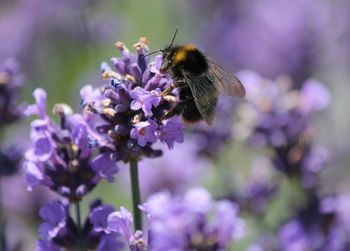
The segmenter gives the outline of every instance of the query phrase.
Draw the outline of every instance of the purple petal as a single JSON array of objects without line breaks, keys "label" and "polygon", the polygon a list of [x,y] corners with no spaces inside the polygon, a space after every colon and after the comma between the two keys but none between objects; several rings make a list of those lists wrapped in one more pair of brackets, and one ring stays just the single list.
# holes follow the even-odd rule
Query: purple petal
[{"label": "purple petal", "polygon": [[91,166],[92,164],[92,169],[96,172],[97,176],[108,180],[110,182],[114,182],[114,180],[115,180],[113,176],[119,171],[119,169],[115,162],[110,159],[108,154],[103,154],[96,156],[92,161]]},{"label": "purple petal", "polygon": [[125,239],[129,242],[131,238],[133,230],[132,228],[132,224],[133,220],[132,215],[126,208],[122,207],[121,207],[120,211],[115,211],[117,212],[111,213],[108,217],[108,229],[113,232],[123,233]]},{"label": "purple petal", "polygon": [[90,220],[93,225],[95,231],[98,232],[104,232],[107,234],[111,232],[106,228],[108,227],[108,223],[107,218],[108,220],[108,215],[112,213],[114,210],[115,209],[111,206],[107,205],[103,205],[96,208],[91,212],[89,216]]}]

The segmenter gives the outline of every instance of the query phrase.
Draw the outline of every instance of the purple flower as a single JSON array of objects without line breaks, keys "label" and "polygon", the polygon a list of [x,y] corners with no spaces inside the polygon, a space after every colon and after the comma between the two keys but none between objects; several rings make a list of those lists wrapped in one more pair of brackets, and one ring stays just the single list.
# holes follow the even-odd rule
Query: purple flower
[{"label": "purple flower", "polygon": [[196,188],[188,191],[184,197],[178,196],[172,198],[169,193],[160,193],[152,195],[140,208],[147,213],[148,219],[148,242],[143,236],[142,232],[138,231],[134,234],[132,228],[132,215],[124,208],[109,215],[108,220],[108,228],[110,231],[122,234],[129,245],[131,251],[156,250],[185,250],[189,249],[198,250],[225,250],[233,239],[239,238],[243,235],[244,223],[238,216],[238,206],[228,201],[213,201],[209,193],[204,188]]},{"label": "purple flower", "polygon": [[268,213],[267,210],[269,208],[269,204],[274,198],[279,190],[278,183],[274,182],[273,176],[272,161],[267,157],[259,157],[254,160],[250,173],[251,173],[251,177],[247,183],[247,185],[243,186],[241,191],[237,194],[233,196],[233,200],[238,202],[242,209],[257,215],[262,214]]},{"label": "purple flower", "polygon": [[248,102],[239,106],[238,111],[241,117],[241,121],[235,124],[236,135],[248,141],[249,146],[256,148],[269,147],[274,151],[273,161],[276,169],[284,173],[289,177],[299,177],[305,187],[312,187],[316,184],[315,174],[324,167],[327,157],[324,151],[318,151],[319,147],[313,145],[313,139],[310,134],[312,128],[310,122],[312,115],[327,107],[330,98],[327,90],[318,82],[314,80],[308,80],[302,85],[300,90],[292,89],[292,82],[286,77],[280,77],[273,81],[264,78],[254,72],[246,71],[239,74],[242,81],[246,83],[247,99]]},{"label": "purple flower", "polygon": [[112,234],[102,236],[98,246],[96,250],[99,251],[119,251],[124,250],[124,243],[120,241],[120,234],[116,233],[110,233]]},{"label": "purple flower", "polygon": [[[320,198],[315,193],[308,198],[308,202],[297,213],[295,217],[283,225],[279,233],[279,238],[280,244],[283,249],[288,251],[301,250],[331,250],[329,251],[345,250],[350,241],[342,238],[350,234],[349,221],[340,218],[342,214],[339,214],[342,206],[336,198]],[[349,213],[348,206],[346,215]]]},{"label": "purple flower", "polygon": [[4,65],[0,65],[0,128],[4,126],[12,123],[19,119],[23,115],[21,109],[18,104],[17,98],[19,90],[23,83],[23,76],[19,72],[19,66],[17,62],[13,59],[9,59],[2,64]]},{"label": "purple flower", "polygon": [[48,240],[38,240],[37,243],[36,251],[61,251],[62,249],[50,241]]},{"label": "purple flower", "polygon": [[122,207],[121,207],[120,211],[118,211],[111,213],[108,217],[108,230],[115,232],[122,233],[127,242],[130,242],[132,237],[132,226],[133,220],[132,215],[126,208]]},{"label": "purple flower", "polygon": [[[117,17],[111,13],[105,13],[102,15],[90,13],[88,18],[84,16],[86,11],[91,7],[92,1],[82,1],[78,0],[70,1],[61,1],[59,2],[50,0],[38,6],[35,0],[27,0],[14,3],[9,6],[1,6],[7,10],[0,18],[0,39],[4,41],[0,50],[0,57],[16,56],[27,60],[33,57],[33,50],[31,50],[36,42],[40,42],[40,35],[47,36],[48,40],[44,41],[49,45],[59,42],[47,35],[51,32],[65,35],[65,41],[77,40],[86,44],[97,43],[104,42],[108,37],[108,40],[112,38],[112,32],[118,29],[116,22]],[[79,22],[76,15],[86,18],[85,22]],[[37,15],[32,15],[33,11],[37,11]]]},{"label": "purple flower", "polygon": [[292,221],[287,224],[281,229],[280,233],[281,245],[285,248],[283,249],[288,251],[305,250],[309,249],[308,237],[303,228],[299,223],[299,222]]},{"label": "purple flower", "polygon": [[117,211],[110,214],[108,218],[108,230],[122,235],[128,244],[131,251],[147,251],[147,243],[144,238],[143,235],[142,231],[138,230],[134,233],[133,232],[133,228],[132,224],[133,220],[132,215],[126,208],[121,207],[120,211]]},{"label": "purple flower", "polygon": [[[182,142],[182,126],[174,124],[167,124],[164,120],[165,115],[174,107],[176,101],[176,97],[173,93],[165,98],[158,95],[167,88],[171,83],[170,77],[160,72],[161,63],[161,56],[156,57],[156,62],[149,62],[149,57],[144,56],[148,51],[147,38],[140,38],[140,41],[134,45],[137,53],[131,53],[127,47],[121,42],[117,42],[116,47],[122,52],[120,57],[112,57],[113,68],[106,63],[101,64],[102,77],[110,82],[109,84],[100,89],[101,96],[97,90],[93,90],[89,87],[83,88],[81,94],[83,100],[84,112],[84,116],[90,118],[89,122],[99,134],[100,138],[96,139],[96,144],[104,151],[108,152],[113,160],[128,162],[130,158],[143,156],[152,157],[157,157],[161,155],[161,151],[152,148],[153,144],[158,140],[172,148],[174,141]],[[93,117],[91,113],[97,115]]]},{"label": "purple flower", "polygon": [[88,217],[79,231],[78,227],[80,227],[74,222],[69,213],[69,205],[59,201],[55,201],[43,207],[40,211],[40,215],[45,222],[40,226],[39,231],[41,239],[38,243],[37,250],[45,250],[45,248],[52,248],[52,250],[61,250],[60,248],[75,250],[83,244],[90,250],[122,250],[124,246],[120,239],[120,233],[112,233],[107,230],[107,223],[108,215],[114,211],[113,207],[108,205],[102,205],[101,201],[96,201],[90,205],[90,212]]},{"label": "purple flower", "polygon": [[14,174],[18,171],[20,167],[20,163],[22,156],[23,153],[15,147],[2,148],[0,144],[0,177],[3,176],[8,176]]},{"label": "purple flower", "polygon": [[[78,235],[78,230],[73,220],[69,215],[69,205],[60,201],[54,201],[40,208],[40,216],[43,220],[45,222],[41,224],[39,228],[39,233],[42,241],[44,242],[41,244],[49,244],[47,241],[53,242],[55,244],[62,247],[74,246],[76,244]],[[55,248],[55,245],[52,244],[52,247]]]},{"label": "purple flower", "polygon": [[108,180],[110,182],[114,182],[114,174],[118,172],[119,170],[118,166],[113,162],[107,154],[101,154],[94,158],[91,162],[92,169],[96,172],[96,175],[97,179],[103,178]]},{"label": "purple flower", "polygon": [[[156,107],[159,103],[160,101],[160,97],[156,96],[156,93],[152,93],[148,91],[147,91],[140,87],[137,87],[131,91],[130,95],[133,99],[132,103],[131,104],[131,109],[134,110],[138,110],[142,108],[142,109],[147,117],[148,116],[152,115],[152,107]],[[158,94],[160,93],[158,90]]]},{"label": "purple flower", "polygon": [[39,116],[39,119],[33,121],[31,133],[32,143],[32,148],[27,151],[26,156],[26,160],[23,165],[27,175],[28,189],[31,190],[40,185],[46,186],[63,196],[73,201],[79,200],[96,186],[99,180],[106,179],[112,183],[114,180],[113,176],[119,170],[115,163],[111,160],[107,154],[102,152],[96,155],[97,149],[90,146],[90,141],[99,139],[99,135],[91,129],[89,125],[81,115],[73,114],[69,107],[63,104],[56,105],[54,110],[61,120],[59,126],[46,115],[46,92],[38,88],[34,93],[36,100],[36,104],[30,106],[27,110],[28,114],[35,114]]},{"label": "purple flower", "polygon": [[66,223],[68,216],[68,207],[62,203],[58,201],[54,201],[40,209],[40,216],[44,221],[45,222],[41,225],[39,230],[40,234],[41,237],[47,239],[51,239],[55,237],[66,227]]},{"label": "purple flower", "polygon": [[238,216],[238,206],[228,201],[213,202],[210,195],[205,189],[197,188],[188,191],[184,197],[176,197],[172,198],[168,193],[161,193],[151,196],[148,200],[142,207],[144,211],[148,214],[149,222],[149,229],[151,238],[149,243],[150,249],[155,251],[166,250],[207,249],[216,250],[226,250],[230,241],[241,236],[243,232],[243,221]]},{"label": "purple flower", "polygon": [[331,100],[331,97],[329,91],[318,81],[314,79],[309,79],[311,80],[308,80],[304,83],[300,92],[301,97],[301,102],[300,107],[304,113],[309,114],[315,112],[324,110],[329,104]]},{"label": "purple flower", "polygon": [[[326,42],[325,29],[327,25],[327,5],[325,1],[317,1],[299,0],[291,2],[286,0],[265,0],[257,2],[235,1],[224,0],[219,2],[209,0],[207,5],[201,1],[194,1],[196,10],[211,9],[210,18],[204,19],[200,30],[205,30],[204,46],[209,54],[216,55],[223,64],[240,69],[251,69],[267,77],[274,78],[282,74],[287,74],[296,80],[295,84],[298,85],[313,74],[319,67],[322,41]],[[225,33],[225,39],[220,39]]]},{"label": "purple flower", "polygon": [[191,135],[193,135],[193,140],[197,143],[198,147],[197,151],[199,155],[211,158],[216,158],[220,152],[226,144],[232,142],[233,138],[232,120],[235,114],[236,106],[236,102],[232,98],[223,96],[218,101],[216,109],[215,121],[213,125],[209,126],[201,124],[196,125],[190,132]]},{"label": "purple flower", "polygon": [[158,140],[157,139],[155,132],[157,128],[158,127],[156,122],[151,119],[149,119],[146,121],[140,122],[134,125],[134,127],[131,131],[130,134],[131,138],[136,139],[138,144],[143,147],[148,143],[146,142],[154,143]]},{"label": "purple flower", "polygon": [[46,109],[47,95],[45,91],[43,90],[44,89],[38,88],[33,93],[36,103],[32,105],[29,105],[25,111],[25,113],[27,116],[36,115],[41,119],[47,119],[48,117]]},{"label": "purple flower", "polygon": [[105,205],[104,206],[100,206],[96,208],[91,212],[89,217],[94,229],[96,232],[100,232],[102,231],[106,233],[107,234],[111,233],[107,230],[108,224],[107,220],[110,213],[111,214],[114,210],[113,206]]},{"label": "purple flower", "polygon": [[169,149],[172,149],[174,146],[174,142],[182,143],[184,141],[184,137],[182,129],[183,127],[182,123],[181,123],[177,117],[176,117],[169,119],[162,122],[162,124],[159,128],[159,138],[161,142],[166,143]]}]

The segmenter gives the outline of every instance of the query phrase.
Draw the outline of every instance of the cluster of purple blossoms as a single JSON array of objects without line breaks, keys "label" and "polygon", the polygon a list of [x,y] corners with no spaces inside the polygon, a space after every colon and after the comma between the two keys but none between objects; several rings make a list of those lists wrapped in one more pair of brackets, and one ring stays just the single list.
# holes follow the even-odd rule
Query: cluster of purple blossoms
[{"label": "cluster of purple blossoms", "polygon": [[8,220],[4,215],[2,211],[4,198],[3,194],[1,193],[2,187],[6,187],[2,183],[3,177],[13,175],[19,171],[22,154],[21,149],[15,146],[7,146],[4,139],[4,129],[16,122],[22,117],[21,107],[18,103],[18,96],[20,87],[22,86],[24,77],[20,72],[19,65],[15,59],[12,58],[7,60],[0,65],[0,249],[6,251],[15,251],[20,249],[20,246],[18,242],[12,249],[7,241],[6,233]]},{"label": "cluster of purple blossoms", "polygon": [[20,166],[20,162],[22,158],[22,152],[17,148],[13,146],[9,147],[2,147],[0,144],[0,177],[3,176],[8,176],[14,174],[19,170]]},{"label": "cluster of purple blossoms", "polygon": [[17,103],[17,97],[19,88],[23,85],[23,75],[19,73],[19,66],[17,62],[13,59],[9,59],[4,62],[4,64],[0,66],[0,128],[5,125],[10,124],[14,122],[20,118],[22,114],[20,108]]},{"label": "cluster of purple blossoms", "polygon": [[[17,121],[22,117],[21,107],[17,103],[17,99],[19,88],[22,86],[24,77],[19,71],[19,66],[17,62],[13,59],[8,59],[0,67],[0,132],[5,127]],[[0,177],[13,174],[18,170],[21,157],[22,154],[20,150],[15,147],[5,147],[0,144]]]},{"label": "cluster of purple blossoms", "polygon": [[31,125],[31,130],[32,148],[26,152],[24,166],[27,175],[28,189],[31,190],[40,185],[49,187],[50,189],[67,198],[71,201],[79,201],[81,198],[95,187],[99,180],[106,179],[111,182],[114,181],[113,175],[118,172],[119,169],[115,162],[110,159],[109,154],[102,151],[96,152],[96,148],[91,147],[90,142],[98,137],[92,130],[82,116],[78,114],[73,114],[69,106],[62,104],[57,104],[54,108],[54,113],[59,116],[60,123],[57,124],[49,118],[46,109],[46,94],[44,90],[40,89],[35,89],[34,94],[37,103],[26,108],[26,115],[37,115],[38,119],[34,120]]},{"label": "cluster of purple blossoms", "polygon": [[[94,89],[90,86],[85,86],[81,91],[83,114],[75,114],[67,104],[55,104],[53,112],[59,119],[58,124],[48,116],[46,109],[46,92],[41,89],[35,89],[34,94],[36,103],[27,107],[24,114],[38,116],[31,124],[31,136],[32,146],[25,154],[26,160],[23,165],[27,176],[28,189],[32,190],[38,186],[45,186],[64,197],[64,201],[55,201],[41,209],[40,215],[45,222],[39,227],[40,239],[37,246],[37,250],[60,250],[64,248],[73,248],[83,247],[101,250],[122,250],[123,244],[118,240],[121,233],[116,233],[107,229],[107,216],[115,209],[100,203],[91,205],[89,217],[82,226],[79,203],[85,195],[93,189],[101,179],[106,179],[111,182],[115,181],[113,176],[119,169],[116,162],[121,161],[127,162],[142,156],[152,157],[161,156],[162,150],[153,150],[152,145],[158,141],[167,145],[169,149],[173,148],[175,142],[183,142],[183,127],[179,117],[164,118],[176,103],[177,99],[176,92],[163,97],[159,94],[171,84],[171,78],[159,72],[162,62],[162,57],[158,56],[155,62],[150,63],[145,54],[149,50],[144,37],[135,46],[137,53],[132,55],[120,41],[116,45],[122,52],[122,58],[112,58],[112,62],[116,70],[114,72],[106,63],[102,63],[102,77],[110,82],[102,88]],[[139,246],[142,239],[141,232],[136,232],[132,239],[126,239],[130,247]],[[75,220],[70,216],[69,207],[74,203],[76,207],[76,215]]]},{"label": "cluster of purple blossoms", "polygon": [[114,69],[111,69],[107,63],[103,63],[101,67],[103,79],[109,80],[109,84],[100,89],[96,90],[89,86],[84,87],[81,92],[82,102],[85,112],[85,116],[95,118],[90,121],[94,128],[102,135],[100,140],[95,142],[103,149],[110,152],[113,160],[128,162],[131,158],[135,158],[140,156],[155,157],[160,156],[162,152],[151,147],[158,140],[173,149],[174,142],[183,142],[184,138],[183,133],[183,127],[178,117],[173,117],[168,119],[164,119],[165,114],[171,109],[176,101],[176,94],[171,94],[161,98],[160,94],[171,84],[171,79],[159,71],[162,64],[162,56],[157,56],[155,62],[149,63],[149,57],[145,56],[148,49],[146,38],[141,38],[139,42],[134,45],[136,49],[137,53],[130,53],[127,47],[121,42],[117,42],[115,46],[121,50],[121,58],[111,58]]},{"label": "cluster of purple blossoms", "polygon": [[313,79],[305,81],[300,90],[292,89],[292,81],[286,77],[282,77],[278,78],[274,81],[268,80],[255,73],[248,71],[240,73],[241,80],[245,83],[245,87],[247,91],[246,103],[239,106],[238,113],[241,117],[240,122],[235,124],[236,135],[248,141],[249,145],[254,148],[261,148],[266,147],[272,149],[274,153],[273,161],[276,168],[288,176],[298,176],[305,187],[314,185],[315,181],[315,174],[319,172],[324,166],[328,155],[326,150],[318,146],[314,145],[312,128],[310,125],[310,117],[314,114],[326,108],[330,101],[330,95],[327,89],[320,83]]},{"label": "cluster of purple blossoms", "polygon": [[179,250],[227,250],[231,241],[242,237],[244,230],[244,221],[238,217],[239,210],[237,205],[228,201],[213,201],[209,193],[204,188],[193,188],[187,192],[184,196],[171,197],[169,193],[165,192],[154,194],[141,207],[143,211],[147,213],[148,223],[148,229],[147,240],[139,230],[134,235],[131,228],[132,220],[131,214],[124,208],[119,211],[111,213],[108,217],[108,226],[105,231],[109,231],[122,234],[129,245],[131,251],[140,251],[149,250],[156,251]]},{"label": "cluster of purple blossoms", "polygon": [[271,160],[265,156],[261,156],[256,158],[253,162],[251,170],[251,174],[249,179],[246,183],[236,194],[232,195],[232,200],[237,202],[240,206],[242,211],[246,211],[250,214],[259,215],[265,214],[268,208],[269,204],[275,197],[279,190],[278,183],[272,178],[274,178]]},{"label": "cluster of purple blossoms", "polygon": [[234,114],[233,110],[238,102],[230,97],[221,96],[219,100],[216,109],[216,113],[215,122],[213,126],[208,126],[203,124],[199,124],[195,126],[189,130],[190,135],[198,147],[198,155],[209,158],[213,158],[217,157],[225,145],[232,141],[233,137],[232,132],[232,126]]},{"label": "cluster of purple blossoms", "polygon": [[62,247],[67,248],[70,250],[80,250],[83,246],[84,250],[111,251],[123,250],[124,245],[121,239],[121,235],[118,233],[112,233],[109,231],[102,230],[107,227],[107,216],[114,211],[114,207],[107,205],[102,205],[101,201],[98,200],[90,204],[90,213],[82,227],[78,226],[70,215],[69,212],[69,204],[59,201],[54,201],[47,205],[41,208],[39,215],[44,221],[39,228],[40,239],[37,244],[37,251],[59,251],[63,250]]},{"label": "cluster of purple blossoms", "polygon": [[[105,179],[111,182],[115,181],[113,175],[118,172],[119,168],[106,152],[93,147],[91,143],[99,137],[90,127],[84,117],[78,114],[74,114],[69,106],[65,104],[56,104],[53,111],[59,118],[59,125],[50,119],[46,110],[46,92],[41,89],[37,89],[33,92],[37,103],[29,106],[25,111],[26,115],[37,115],[38,119],[34,120],[31,125],[32,148],[27,151],[24,166],[27,178],[28,189],[32,190],[38,186],[46,186],[68,200],[55,201],[41,208],[40,215],[44,222],[39,229],[40,239],[37,245],[37,251],[58,251],[64,248],[97,248],[97,250],[116,250],[123,244],[106,234],[93,231],[93,224],[103,224],[98,222],[100,216],[96,211],[103,207],[100,202],[92,203],[90,217],[81,225],[79,202],[83,197],[94,188],[101,179]],[[77,212],[76,221],[69,215],[69,205],[75,203]],[[113,208],[106,206],[111,213]],[[114,248],[106,249],[107,245]]]},{"label": "cluster of purple blossoms", "polygon": [[[33,46],[35,49],[35,43],[44,35],[45,39],[50,39],[55,44],[54,37],[48,35],[53,32],[66,35],[65,40],[73,39],[82,41],[86,44],[100,43],[112,38],[112,31],[115,31],[118,27],[115,14],[109,13],[102,15],[90,11],[88,20],[85,16],[87,11],[91,10],[91,7],[99,5],[99,3],[92,1],[82,1],[78,0],[70,1],[60,1],[50,0],[42,2],[39,6],[35,0],[19,0],[19,1],[1,4],[3,12],[0,18],[0,38],[3,42],[0,48],[0,57],[12,57],[14,56],[22,61],[30,62],[31,57],[33,54]],[[34,11],[37,15],[32,15]]]},{"label": "cluster of purple blossoms", "polygon": [[[244,223],[238,216],[239,211],[238,206],[228,201],[213,202],[211,196],[205,189],[199,188],[195,188],[188,191],[183,198],[176,197],[172,199],[168,193],[152,195],[143,207],[148,215],[149,221],[150,248],[155,251],[168,250],[226,250],[231,240],[242,237],[244,229]],[[208,216],[212,214],[212,218]]]},{"label": "cluster of purple blossoms", "polygon": [[278,238],[282,250],[288,251],[305,250],[310,250],[321,251],[325,250],[334,251],[346,250],[350,247],[349,234],[350,236],[349,219],[350,208],[349,199],[349,194],[344,194],[344,195],[321,198],[317,196],[313,196],[303,208],[301,208],[294,218],[283,225],[279,232]]},{"label": "cluster of purple blossoms", "polygon": [[[264,0],[259,2],[235,1],[216,1],[208,0],[203,5],[203,1],[193,1],[195,8],[201,9],[195,13],[202,13],[206,9],[211,11],[201,23],[205,34],[203,45],[210,54],[217,56],[224,65],[238,69],[251,69],[267,77],[274,78],[281,74],[289,74],[298,84],[310,77],[318,67],[319,57],[325,38],[324,28],[328,26],[326,1],[304,0],[291,1],[285,0]],[[216,39],[225,33],[225,39]]]}]

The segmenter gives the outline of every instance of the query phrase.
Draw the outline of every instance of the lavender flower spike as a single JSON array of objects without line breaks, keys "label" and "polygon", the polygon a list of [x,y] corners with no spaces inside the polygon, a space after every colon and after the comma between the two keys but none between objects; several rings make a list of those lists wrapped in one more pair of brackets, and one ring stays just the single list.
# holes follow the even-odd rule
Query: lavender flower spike
[{"label": "lavender flower spike", "polygon": [[168,193],[161,193],[153,195],[149,199],[142,207],[147,213],[150,221],[149,226],[151,239],[149,244],[151,250],[157,251],[166,250],[184,250],[188,249],[199,250],[227,250],[230,241],[242,236],[244,224],[242,219],[238,218],[238,206],[228,201],[222,201],[214,202],[208,192],[202,188],[193,188],[187,192],[183,198],[179,197],[171,198]]},{"label": "lavender flower spike", "polygon": [[50,119],[46,111],[46,93],[43,89],[38,89],[33,92],[36,99],[36,104],[29,106],[26,111],[28,115],[34,114],[40,117],[32,122],[31,139],[32,137],[32,148],[26,152],[26,160],[23,165],[27,175],[28,189],[31,190],[40,185],[47,187],[72,201],[78,201],[86,194],[94,188],[100,179],[106,179],[112,183],[114,180],[113,175],[118,172],[119,168],[109,157],[108,153],[102,151],[98,152],[96,148],[92,148],[90,144],[91,140],[96,140],[97,134],[90,127],[87,121],[80,114],[73,114],[70,108],[64,104],[59,104],[55,106],[54,111],[59,117],[60,121],[59,125]]},{"label": "lavender flower spike", "polygon": [[150,119],[149,120],[137,123],[130,133],[131,138],[136,139],[137,139],[137,143],[141,146],[145,146],[147,142],[154,143],[155,143],[157,139],[156,136],[155,131],[156,133],[157,126],[156,122]]},{"label": "lavender flower spike", "polygon": [[[238,206],[228,201],[213,201],[209,193],[204,188],[196,188],[188,191],[184,197],[176,197],[172,198],[169,193],[159,193],[152,196],[147,201],[141,208],[147,213],[149,222],[149,238],[147,243],[139,231],[132,235],[131,224],[132,221],[131,214],[123,208],[120,212],[115,212],[109,215],[108,220],[108,230],[123,234],[132,251],[143,250],[148,246],[149,250],[156,251],[185,250],[227,250],[230,241],[243,235],[244,224],[242,219],[238,218]],[[132,244],[136,243],[139,245],[136,249]]]},{"label": "lavender flower spike", "polygon": [[174,93],[165,98],[158,95],[168,87],[172,81],[169,76],[160,72],[162,57],[158,56],[155,62],[149,62],[150,57],[143,57],[148,51],[147,38],[140,38],[140,41],[134,45],[137,53],[131,53],[127,47],[121,42],[116,42],[116,47],[120,50],[121,54],[120,58],[114,57],[111,59],[113,67],[104,62],[101,66],[102,76],[105,80],[108,80],[108,84],[101,89],[101,95],[96,95],[97,92],[85,87],[82,91],[83,106],[86,114],[96,114],[95,122],[90,122],[100,134],[101,138],[97,142],[100,148],[110,153],[114,161],[121,161],[128,162],[133,158],[138,158],[143,156],[150,157],[157,157],[162,154],[161,150],[156,150],[151,147],[158,141],[167,144],[171,149],[175,142],[183,142],[183,128],[178,120],[177,122],[171,118],[167,121],[164,120],[164,115],[170,111],[177,101]]},{"label": "lavender flower spike", "polygon": [[21,110],[17,103],[17,98],[19,89],[23,83],[23,75],[19,73],[19,66],[17,62],[13,59],[9,59],[4,62],[4,64],[0,66],[0,101],[1,99],[0,106],[0,127],[5,125],[10,124],[22,117],[23,115]]},{"label": "lavender flower spike", "polygon": [[40,215],[44,222],[40,226],[39,231],[41,239],[37,242],[37,251],[59,251],[63,249],[66,250],[80,250],[82,243],[88,250],[107,251],[116,251],[123,250],[124,245],[120,240],[121,233],[112,233],[107,230],[107,216],[115,210],[111,205],[103,205],[100,201],[96,201],[91,204],[89,216],[80,230],[78,225],[74,222],[69,213],[69,204],[58,201],[55,201],[41,208]]},{"label": "lavender flower spike", "polygon": [[[160,101],[160,97],[156,96],[155,93],[154,93],[147,91],[140,87],[136,87],[135,89],[130,92],[130,96],[134,99],[131,104],[131,109],[134,110],[142,109],[145,114],[145,116],[149,116],[152,115],[152,110],[151,112],[152,107],[156,107],[159,103]],[[158,93],[160,93],[159,91],[158,89]]]}]

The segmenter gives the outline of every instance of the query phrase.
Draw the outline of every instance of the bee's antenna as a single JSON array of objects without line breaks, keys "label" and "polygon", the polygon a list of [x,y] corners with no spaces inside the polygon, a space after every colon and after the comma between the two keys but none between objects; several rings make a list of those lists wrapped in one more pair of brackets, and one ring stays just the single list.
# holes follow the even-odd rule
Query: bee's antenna
[{"label": "bee's antenna", "polygon": [[159,49],[159,50],[154,51],[147,54],[143,55],[143,57],[146,57],[155,53],[160,52],[158,51],[164,52],[164,50],[163,49]]},{"label": "bee's antenna", "polygon": [[167,47],[170,48],[172,46],[176,37],[179,27],[177,26],[172,39],[171,44]]},{"label": "bee's antenna", "polygon": [[[171,47],[173,44],[177,34],[179,27],[177,26],[172,39],[171,43],[168,47],[168,49],[171,48]],[[154,51],[147,54],[143,55],[143,57],[146,57],[160,51],[161,52],[165,53],[164,52],[164,51],[163,49],[159,49],[159,50]]]}]

